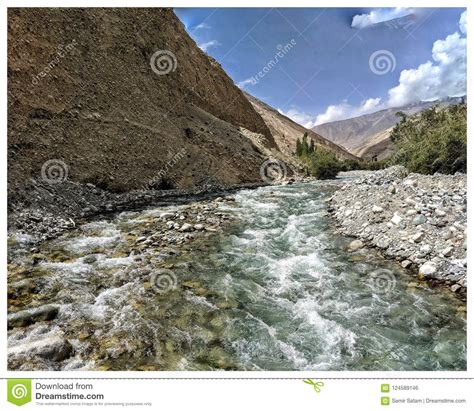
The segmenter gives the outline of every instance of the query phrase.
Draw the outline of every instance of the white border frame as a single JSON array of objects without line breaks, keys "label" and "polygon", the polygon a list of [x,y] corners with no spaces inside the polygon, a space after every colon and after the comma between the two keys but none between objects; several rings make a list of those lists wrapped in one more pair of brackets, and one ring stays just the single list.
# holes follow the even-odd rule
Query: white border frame
[{"label": "white border frame", "polygon": [[[49,371],[37,371],[31,372],[7,371],[7,331],[0,337],[0,376],[11,378],[47,378],[96,379],[119,378],[130,379],[134,378],[159,379],[179,378],[194,379],[233,379],[238,378],[275,379],[301,379],[316,376],[320,379],[340,378],[375,379],[389,379],[402,378],[406,379],[421,378],[433,379],[474,378],[474,372],[471,352],[474,348],[471,343],[473,339],[472,319],[468,315],[467,356],[467,371],[313,371],[179,371],[69,371],[65,372]],[[39,0],[34,2],[23,0],[6,0],[1,9],[2,30],[1,35],[1,48],[3,67],[1,80],[2,88],[1,97],[2,107],[8,107],[7,100],[7,9],[13,7],[109,7],[113,8],[124,7],[149,7],[153,8],[172,7],[250,7],[319,7],[371,7],[376,8],[401,6],[421,8],[426,7],[450,8],[461,7],[468,9],[468,47],[471,42],[470,30],[474,30],[474,7],[466,0],[413,0],[383,1],[365,0],[361,1],[341,0],[324,0],[317,2],[306,0],[292,0],[290,5],[288,0],[241,0],[234,6],[232,2],[220,0],[185,0],[165,1],[137,0],[133,1],[121,0],[106,1],[102,0]],[[2,275],[0,287],[0,294],[4,300],[4,304],[0,311],[0,329],[6,330],[7,299],[6,279],[7,255],[7,162],[4,161],[1,171],[2,216],[1,223],[2,236],[0,246],[2,266]],[[7,159],[7,111],[3,109],[1,117],[1,123],[5,138],[1,148],[2,159]],[[471,227],[471,208],[472,179],[468,177],[468,227]],[[468,141],[472,139],[472,110],[468,104]],[[472,70],[467,69],[468,81],[467,88],[468,102],[472,90]],[[468,291],[467,307],[472,307],[474,291]],[[468,68],[472,66],[473,46],[468,49]],[[472,237],[468,237],[468,261],[472,252],[473,246]],[[472,160],[472,144],[468,143],[469,165]]]}]

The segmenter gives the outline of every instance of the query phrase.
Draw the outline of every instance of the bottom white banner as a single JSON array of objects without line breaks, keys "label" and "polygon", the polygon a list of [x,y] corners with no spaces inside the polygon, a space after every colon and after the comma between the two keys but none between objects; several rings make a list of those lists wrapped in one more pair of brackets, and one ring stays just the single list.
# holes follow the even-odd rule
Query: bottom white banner
[{"label": "bottom white banner", "polygon": [[120,378],[94,379],[33,379],[7,379],[4,385],[5,390],[2,409],[17,409],[19,405],[26,409],[62,409],[85,407],[89,409],[122,409],[126,407],[134,410],[167,409],[220,410],[314,409],[363,410],[405,409],[448,410],[474,410],[473,382],[469,379],[321,379],[316,378],[296,379],[234,379],[230,378],[214,379],[166,379],[144,378],[124,379]]}]

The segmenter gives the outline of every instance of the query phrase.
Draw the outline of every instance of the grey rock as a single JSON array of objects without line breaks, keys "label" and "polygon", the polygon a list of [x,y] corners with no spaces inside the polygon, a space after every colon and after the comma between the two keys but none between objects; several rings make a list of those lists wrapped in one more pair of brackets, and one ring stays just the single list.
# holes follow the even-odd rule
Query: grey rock
[{"label": "grey rock", "polygon": [[412,221],[414,225],[420,225],[426,223],[427,219],[423,214],[421,214],[414,217],[413,221]]},{"label": "grey rock", "polygon": [[380,213],[383,212],[383,208],[379,206],[375,205],[374,205],[372,209],[372,212],[376,213]]},{"label": "grey rock", "polygon": [[24,327],[39,321],[46,321],[54,319],[57,315],[59,311],[59,306],[51,304],[47,304],[42,306],[25,310],[10,314],[7,317],[8,328],[20,327]]},{"label": "grey rock", "polygon": [[408,268],[412,265],[412,261],[408,260],[404,260],[401,262],[401,266],[404,268]]},{"label": "grey rock", "polygon": [[419,269],[419,274],[423,276],[433,276],[433,274],[435,274],[438,268],[436,264],[432,262],[425,262]]},{"label": "grey rock", "polygon": [[352,252],[355,251],[356,251],[364,247],[364,243],[360,240],[353,240],[349,245],[348,250]]},{"label": "grey rock", "polygon": [[422,232],[417,232],[416,234],[412,236],[412,240],[416,243],[422,242],[421,241],[424,237],[425,234]]},{"label": "grey rock", "polygon": [[179,230],[183,232],[186,232],[193,231],[193,229],[194,229],[192,225],[188,223],[184,223]]}]

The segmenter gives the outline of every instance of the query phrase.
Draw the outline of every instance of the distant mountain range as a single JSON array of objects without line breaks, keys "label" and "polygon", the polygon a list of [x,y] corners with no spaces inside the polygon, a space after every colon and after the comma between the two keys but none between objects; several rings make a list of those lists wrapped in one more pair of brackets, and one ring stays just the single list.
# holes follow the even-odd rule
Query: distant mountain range
[{"label": "distant mountain range", "polygon": [[390,139],[390,132],[393,126],[400,122],[400,117],[395,114],[400,111],[409,115],[413,115],[434,105],[447,106],[461,102],[462,97],[454,97],[435,101],[414,103],[400,107],[382,110],[369,114],[344,120],[331,122],[319,125],[313,128],[314,131],[329,140],[343,147],[355,155],[362,158],[369,159],[375,156],[380,160],[388,157],[393,153],[395,149]]}]

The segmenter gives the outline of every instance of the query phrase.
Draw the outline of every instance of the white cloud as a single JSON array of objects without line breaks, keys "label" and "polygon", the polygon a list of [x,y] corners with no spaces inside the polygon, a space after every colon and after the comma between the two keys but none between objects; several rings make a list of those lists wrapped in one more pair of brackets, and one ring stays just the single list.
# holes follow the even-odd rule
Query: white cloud
[{"label": "white cloud", "polygon": [[215,40],[211,40],[211,41],[203,43],[199,45],[199,48],[205,52],[207,52],[209,48],[214,47],[220,46],[222,44]]},{"label": "white cloud", "polygon": [[201,23],[192,28],[193,32],[194,30],[211,29],[211,26],[204,22],[202,23]]},{"label": "white cloud", "polygon": [[317,115],[313,126],[326,123],[360,116],[384,109],[385,105],[381,102],[381,98],[370,98],[363,101],[358,105],[352,105],[344,101],[337,105],[330,105],[324,113]]},{"label": "white cloud", "polygon": [[[466,53],[467,40],[458,31],[446,37],[444,40],[438,40],[433,44],[432,51],[432,60],[426,62],[413,69],[402,70],[399,79],[399,84],[388,92],[389,96],[388,105],[392,107],[400,106],[421,100],[426,101],[449,97],[460,96],[466,94],[466,72],[467,68]],[[459,24],[462,33],[466,33],[466,17],[464,12],[461,16]]]},{"label": "white cloud", "polygon": [[237,83],[237,86],[242,89],[246,87],[248,85],[254,85],[257,83],[255,79],[252,77],[250,78],[248,78]]},{"label": "white cloud", "polygon": [[300,111],[295,107],[290,107],[290,109],[286,112],[278,108],[278,112],[283,115],[291,119],[297,123],[307,128],[311,128],[315,126],[314,117],[314,115],[311,115]]},{"label": "white cloud", "polygon": [[[466,75],[467,71],[466,56],[466,40],[465,36],[466,30],[466,12],[462,12],[459,23],[459,29],[462,34],[458,32],[448,35],[445,39],[434,42],[432,48],[432,59],[418,66],[418,68],[404,70],[400,73],[399,84],[388,91],[388,100],[384,101],[380,98],[370,98],[355,106],[344,101],[340,104],[328,106],[325,112],[318,114],[312,124],[316,125],[355,117],[391,107],[398,107],[418,101],[431,101],[448,97],[462,96],[466,94]],[[305,117],[288,115],[299,123],[298,118],[305,120]]]},{"label": "white cloud", "polygon": [[467,32],[467,11],[464,11],[461,15],[459,23],[460,29],[460,31],[464,34],[468,33]]},{"label": "white cloud", "polygon": [[412,9],[408,8],[400,7],[395,8],[388,8],[376,9],[372,11],[368,14],[363,14],[354,16],[352,22],[351,27],[355,28],[360,29],[382,22],[387,21],[406,16],[412,13]]}]

